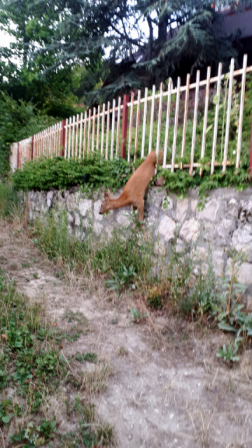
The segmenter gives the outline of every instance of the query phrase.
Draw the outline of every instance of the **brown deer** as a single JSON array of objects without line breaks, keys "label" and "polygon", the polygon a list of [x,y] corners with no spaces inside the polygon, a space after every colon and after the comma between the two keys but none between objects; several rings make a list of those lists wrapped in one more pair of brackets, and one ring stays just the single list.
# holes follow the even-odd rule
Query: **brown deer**
[{"label": "brown deer", "polygon": [[[144,161],[136,170],[130,178],[126,184],[122,193],[119,198],[115,199],[111,199],[111,194],[109,189],[105,192],[104,196],[99,213],[102,214],[110,210],[125,207],[131,205],[133,208],[133,210],[138,210],[139,218],[140,222],[144,220],[144,199],[145,193],[150,182],[155,173],[156,155],[156,151],[151,151]],[[163,154],[160,150],[159,155],[159,164],[162,164]]]}]

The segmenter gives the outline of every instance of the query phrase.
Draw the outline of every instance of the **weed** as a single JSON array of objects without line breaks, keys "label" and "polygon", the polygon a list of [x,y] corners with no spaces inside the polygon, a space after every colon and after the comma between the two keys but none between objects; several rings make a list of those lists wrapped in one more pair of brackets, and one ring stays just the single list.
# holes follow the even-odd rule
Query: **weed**
[{"label": "weed", "polygon": [[147,313],[143,313],[142,311],[137,309],[138,308],[133,308],[130,310],[132,318],[132,322],[137,323],[139,323],[145,319],[148,315]]},{"label": "weed", "polygon": [[238,337],[237,337],[233,343],[231,343],[226,347],[225,343],[223,346],[218,348],[216,356],[220,358],[223,358],[224,361],[228,363],[232,362],[239,361],[239,356],[236,355],[237,352],[239,348],[242,338]]},{"label": "weed", "polygon": [[152,286],[150,285],[148,286],[147,295],[147,303],[150,308],[158,309],[162,308],[163,304],[163,296],[164,294],[163,289],[161,285],[156,285]]},{"label": "weed", "polygon": [[82,363],[86,361],[94,363],[97,363],[97,358],[98,358],[96,353],[83,353],[77,352],[75,356],[75,359],[80,362]]}]

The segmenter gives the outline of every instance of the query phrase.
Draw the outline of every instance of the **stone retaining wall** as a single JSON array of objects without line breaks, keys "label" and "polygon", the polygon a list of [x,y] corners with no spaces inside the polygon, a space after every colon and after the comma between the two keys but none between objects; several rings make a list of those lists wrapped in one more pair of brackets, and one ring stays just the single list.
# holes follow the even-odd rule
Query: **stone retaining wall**
[{"label": "stone retaining wall", "polygon": [[[178,234],[176,250],[183,251],[187,242],[191,250],[196,242],[198,247],[193,251],[203,262],[208,258],[209,246],[212,252],[215,274],[220,275],[226,272],[230,262],[226,249],[232,247],[246,252],[248,258],[239,269],[238,281],[246,285],[252,285],[252,187],[242,192],[238,192],[233,189],[219,189],[211,191],[202,210],[198,207],[200,200],[197,189],[188,191],[188,198],[180,198],[173,194],[169,194],[161,188],[153,187],[148,190],[145,206],[145,220],[147,227],[154,237],[155,241],[155,252],[165,253],[173,244],[175,230]],[[112,211],[105,215],[100,215],[99,211],[103,194],[102,190],[94,193],[89,197],[77,189],[61,191],[37,192],[29,192],[28,196],[29,212],[30,219],[42,215],[51,208],[66,211],[70,231],[80,238],[85,238],[85,231],[90,219],[96,235],[103,234],[106,238],[110,236],[112,228],[119,225],[123,227],[130,225],[132,221],[129,215],[132,209],[128,208]],[[112,197],[118,197],[120,190]]]}]

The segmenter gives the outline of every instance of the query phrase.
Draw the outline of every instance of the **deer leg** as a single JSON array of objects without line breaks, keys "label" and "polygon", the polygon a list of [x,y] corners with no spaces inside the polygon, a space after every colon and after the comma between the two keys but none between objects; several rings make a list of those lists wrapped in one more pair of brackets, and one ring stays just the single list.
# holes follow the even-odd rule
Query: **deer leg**
[{"label": "deer leg", "polygon": [[139,220],[142,221],[144,220],[144,200],[141,200],[137,206],[139,216]]}]

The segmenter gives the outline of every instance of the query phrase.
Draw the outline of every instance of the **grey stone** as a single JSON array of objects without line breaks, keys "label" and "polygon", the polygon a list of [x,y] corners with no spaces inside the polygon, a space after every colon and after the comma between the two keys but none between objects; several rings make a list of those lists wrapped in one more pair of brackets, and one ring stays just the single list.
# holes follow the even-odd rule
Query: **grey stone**
[{"label": "grey stone", "polygon": [[94,222],[93,226],[95,234],[98,235],[100,235],[102,231],[103,227],[102,224],[101,224],[98,222]]},{"label": "grey stone", "polygon": [[204,239],[205,240],[209,242],[215,246],[226,246],[227,244],[228,239],[230,236],[235,227],[235,221],[232,219],[225,219],[224,217],[220,223],[216,224],[204,223],[204,229],[203,233]]},{"label": "grey stone", "polygon": [[220,205],[220,201],[215,198],[213,198],[207,203],[205,205],[204,209],[201,211],[197,211],[196,215],[197,219],[204,220],[206,219],[207,220],[214,222],[217,220],[217,216]]},{"label": "grey stone", "polygon": [[75,226],[79,227],[81,223],[79,214],[76,212],[74,213],[75,225]]},{"label": "grey stone", "polygon": [[238,250],[243,250],[248,252],[251,253],[252,249],[252,225],[248,224],[246,224],[242,227],[240,227],[234,231],[232,239],[232,243],[234,247]]},{"label": "grey stone", "polygon": [[100,209],[101,205],[101,200],[97,200],[99,201],[94,202],[94,219],[98,221],[102,221],[103,219],[103,215],[99,214]]},{"label": "grey stone", "polygon": [[187,242],[194,241],[192,242],[196,242],[199,236],[200,232],[200,225],[198,221],[196,219],[192,218],[186,221],[185,221],[180,231],[180,237],[184,238]]},{"label": "grey stone", "polygon": [[73,224],[74,220],[73,216],[68,212],[67,214],[67,218],[68,224]]},{"label": "grey stone", "polygon": [[239,203],[238,202],[235,198],[233,198],[228,202],[227,209],[227,213],[232,216],[236,218],[238,218]]},{"label": "grey stone", "polygon": [[47,194],[47,205],[48,209],[51,208],[52,204],[53,197],[54,195],[53,191],[49,191]]},{"label": "grey stone", "polygon": [[73,201],[74,203],[73,195],[74,194],[70,193],[67,198],[66,204],[67,202],[67,208],[68,210],[72,210],[73,208]]},{"label": "grey stone", "polygon": [[237,280],[238,280],[239,283],[244,284],[250,285],[252,281],[252,265],[249,263],[245,262],[239,267]]},{"label": "grey stone", "polygon": [[122,210],[118,212],[116,219],[118,224],[122,225],[123,226],[128,227],[130,225],[131,221],[130,213],[124,210]]},{"label": "grey stone", "polygon": [[240,220],[241,222],[245,222],[252,223],[252,201],[247,201],[249,202],[243,201],[241,201],[241,205]]},{"label": "grey stone", "polygon": [[92,209],[92,200],[88,199],[80,199],[79,204],[79,208],[81,216],[84,217],[86,216],[88,211]]},{"label": "grey stone", "polygon": [[181,253],[185,251],[185,243],[179,238],[177,238],[176,247],[175,249],[177,253]]},{"label": "grey stone", "polygon": [[198,200],[194,199],[192,199],[191,202],[191,211],[194,213],[196,210],[198,204]]},{"label": "grey stone", "polygon": [[158,228],[158,233],[162,236],[164,237],[165,241],[168,241],[174,238],[174,233],[176,228],[176,224],[174,220],[171,218],[167,216],[164,216],[161,220],[161,221]]},{"label": "grey stone", "polygon": [[216,276],[222,276],[224,271],[224,264],[223,255],[224,251],[222,250],[216,250],[212,252],[212,257],[214,272]]},{"label": "grey stone", "polygon": [[181,222],[181,224],[184,220],[185,219],[188,208],[188,206],[189,202],[187,198],[185,199],[179,199],[177,200],[176,217],[177,221]]}]

